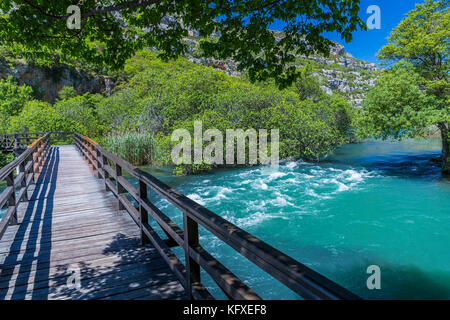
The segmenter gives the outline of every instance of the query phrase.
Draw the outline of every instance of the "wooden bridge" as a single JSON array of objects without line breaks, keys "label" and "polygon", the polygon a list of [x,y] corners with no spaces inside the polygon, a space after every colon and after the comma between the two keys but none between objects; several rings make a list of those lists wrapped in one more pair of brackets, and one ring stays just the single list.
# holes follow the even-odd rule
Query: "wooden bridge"
[{"label": "wooden bridge", "polygon": [[[199,239],[199,225],[305,299],[359,299],[354,294],[222,218],[153,177],[107,151],[92,140],[75,133],[43,133],[13,161],[0,170],[0,181],[6,182],[0,196],[0,208],[5,208],[0,223],[0,299],[214,299],[202,282],[201,269],[207,272],[229,299],[257,300],[261,297],[201,246]],[[149,200],[149,191],[155,192],[179,209],[183,216],[183,227],[178,226]],[[179,246],[184,250],[183,262],[173,253],[172,248]],[[124,176],[125,172],[137,182],[137,189]],[[71,145],[52,145],[53,141],[72,143]],[[151,225],[156,226],[163,231],[158,233]]]}]

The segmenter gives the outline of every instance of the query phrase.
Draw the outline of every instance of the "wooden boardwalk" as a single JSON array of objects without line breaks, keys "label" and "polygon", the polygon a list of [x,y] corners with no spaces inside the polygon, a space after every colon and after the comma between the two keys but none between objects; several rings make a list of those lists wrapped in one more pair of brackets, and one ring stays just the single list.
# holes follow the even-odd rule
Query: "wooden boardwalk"
[{"label": "wooden boardwalk", "polygon": [[[12,136],[16,145],[33,142],[12,161],[0,169],[0,207],[4,212],[0,219],[0,299],[32,299],[36,300],[61,299],[214,299],[209,287],[205,287],[203,279],[205,272],[227,298],[235,300],[262,300],[261,296],[208,251],[214,249],[204,243],[211,237],[200,237],[200,231],[205,232],[222,242],[304,299],[359,299],[358,296],[211,211],[151,175],[104,149],[96,142],[75,132],[37,132],[33,133],[14,133],[4,136],[9,147]],[[178,209],[182,220],[182,226],[178,225],[149,199],[149,192],[165,200]],[[51,146],[56,143],[75,143],[71,145]],[[133,177],[135,184],[131,184],[126,177]]]},{"label": "wooden boardwalk", "polygon": [[[166,262],[152,245],[142,246],[140,242],[140,229],[125,210],[118,210],[118,201],[111,192],[105,192],[105,183],[94,176],[91,169],[74,146],[55,146],[50,148],[42,170],[35,184],[30,186],[28,193],[28,201],[22,202],[18,205],[17,212],[19,224],[9,226],[0,240],[0,300],[9,299],[184,299],[186,294],[178,279],[169,268]],[[78,274],[81,281],[77,284]]]}]

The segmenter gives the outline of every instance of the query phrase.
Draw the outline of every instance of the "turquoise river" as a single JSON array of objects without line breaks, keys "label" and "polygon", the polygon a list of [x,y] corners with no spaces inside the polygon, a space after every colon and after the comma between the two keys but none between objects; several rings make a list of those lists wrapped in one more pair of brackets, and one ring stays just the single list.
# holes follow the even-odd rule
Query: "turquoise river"
[{"label": "turquoise river", "polygon": [[[275,173],[259,167],[217,170],[212,173],[192,176],[174,176],[169,169],[145,169],[194,200],[259,238],[366,299],[450,299],[450,179],[443,177],[438,166],[429,159],[440,156],[440,140],[429,139],[398,142],[370,141],[358,144],[345,145],[319,163],[284,161]],[[213,255],[265,299],[296,299],[300,298],[205,230],[201,229],[200,243]],[[182,228],[182,215],[180,211],[154,194],[149,194],[152,201]],[[367,266],[378,265],[381,271],[381,290],[371,290],[367,289]],[[204,283],[218,299],[225,297],[207,275],[202,273]],[[173,249],[184,263],[184,256],[179,248]]]},{"label": "turquoise river", "polygon": [[[148,170],[153,174],[197,202],[282,251],[366,299],[450,299],[450,179],[443,177],[438,166],[429,159],[440,155],[440,141],[431,139],[396,142],[369,141],[364,143],[343,146],[320,163],[284,161],[275,173],[260,167],[220,170],[207,174],[177,177],[164,170]],[[201,230],[201,244],[264,298],[277,299],[299,299],[296,295],[210,234],[205,230]],[[381,290],[371,290],[367,289],[367,266],[376,265],[381,268]],[[181,212],[164,200],[152,195],[153,201],[182,228]],[[207,285],[217,297],[223,297],[208,277],[204,275]],[[178,249],[179,258],[184,257]]]}]

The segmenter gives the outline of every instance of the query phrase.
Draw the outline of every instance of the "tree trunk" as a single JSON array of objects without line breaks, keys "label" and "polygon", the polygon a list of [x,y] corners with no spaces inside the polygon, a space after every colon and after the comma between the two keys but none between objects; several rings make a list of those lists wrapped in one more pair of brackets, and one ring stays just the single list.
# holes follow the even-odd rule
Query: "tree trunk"
[{"label": "tree trunk", "polygon": [[450,173],[450,160],[449,139],[449,129],[447,123],[443,122],[438,124],[438,126],[441,132],[442,144],[442,168],[443,172],[448,173]]}]

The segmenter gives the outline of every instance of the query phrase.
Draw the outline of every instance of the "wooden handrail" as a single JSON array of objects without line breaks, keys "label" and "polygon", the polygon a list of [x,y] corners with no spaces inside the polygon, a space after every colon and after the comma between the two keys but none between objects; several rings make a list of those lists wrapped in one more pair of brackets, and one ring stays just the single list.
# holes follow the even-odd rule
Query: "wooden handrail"
[{"label": "wooden handrail", "polygon": [[73,141],[74,133],[72,132],[25,132],[21,133],[8,133],[0,134],[0,151],[7,152],[14,152],[17,150],[21,152],[25,149],[27,145],[36,140],[40,137],[44,136],[48,133],[50,134],[51,142],[52,144],[57,143],[65,143]]},{"label": "wooden handrail", "polygon": [[[142,243],[152,243],[169,265],[185,288],[189,297],[197,299],[212,299],[213,297],[201,283],[200,268],[204,269],[230,299],[243,299],[256,300],[261,298],[241,280],[210,254],[199,244],[198,225],[201,226],[276,279],[301,296],[307,299],[360,299],[356,295],[245,231],[180,193],[159,180],[106,150],[89,138],[75,134],[75,144],[85,158],[92,166],[98,177],[104,180],[106,190],[111,191],[118,200],[119,208],[127,211],[140,228]],[[183,228],[178,227],[173,221],[151,203],[147,196],[148,189],[154,191],[183,212]],[[166,234],[167,239],[163,240],[153,229],[147,221],[150,215]],[[174,246],[181,246],[185,253],[185,264],[181,263],[170,248]],[[131,185],[123,176],[124,169],[138,181],[138,189]],[[125,196],[127,194],[135,200],[136,206]]]},{"label": "wooden handrail", "polygon": [[[50,134],[47,133],[33,142],[27,149],[14,160],[9,163],[4,167],[0,169],[0,181],[6,181],[7,186],[0,194],[0,208],[4,208],[5,204],[8,209],[0,221],[0,240],[3,235],[8,225],[18,223],[17,212],[17,207],[20,202],[28,200],[27,192],[29,187],[34,181],[34,175],[38,173],[46,157],[50,144]],[[17,169],[19,173],[14,178],[14,174]],[[17,189],[18,191],[16,196]]]}]

